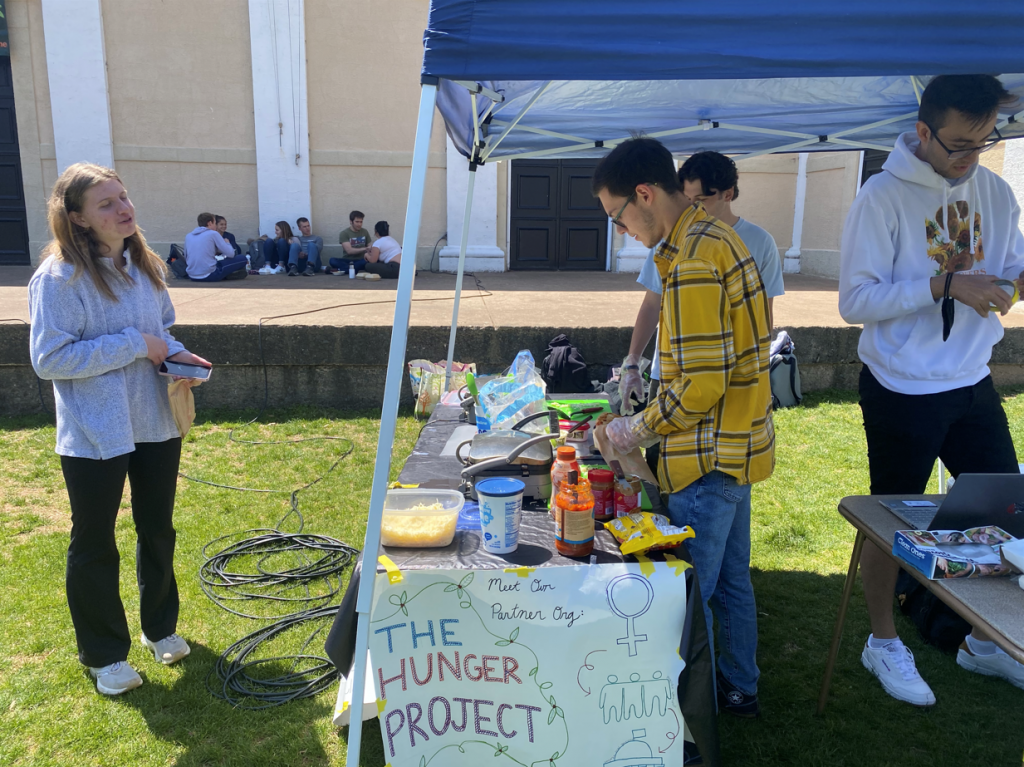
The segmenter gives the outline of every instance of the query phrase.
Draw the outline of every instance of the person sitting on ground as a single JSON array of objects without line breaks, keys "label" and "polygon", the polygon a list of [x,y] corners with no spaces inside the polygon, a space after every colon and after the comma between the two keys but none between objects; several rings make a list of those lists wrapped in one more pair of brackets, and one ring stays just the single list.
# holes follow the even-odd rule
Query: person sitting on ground
[{"label": "person sitting on ground", "polygon": [[397,279],[399,275],[402,252],[401,246],[389,233],[389,224],[385,221],[380,221],[375,224],[375,234],[377,238],[367,252],[365,259],[356,263],[357,278],[372,279]]},{"label": "person sitting on ground", "polygon": [[294,236],[290,224],[286,221],[278,221],[275,225],[274,238],[269,238],[265,235],[250,245],[250,253],[254,247],[263,249],[265,265],[259,269],[259,274],[284,274],[286,270],[285,265],[291,263],[293,253],[295,262],[297,265],[300,248],[300,242],[298,237]]},{"label": "person sitting on ground", "polygon": [[371,236],[369,231],[363,228],[364,216],[363,212],[354,210],[350,212],[350,226],[339,234],[339,242],[343,249],[344,254],[342,258],[331,258],[329,263],[332,268],[345,272],[349,270],[349,265],[364,260],[365,254],[369,251],[371,243]]},{"label": "person sitting on ground", "polygon": [[224,217],[219,215],[215,215],[216,223],[216,229],[227,242],[232,245],[235,255],[241,255],[241,250],[234,235],[227,231],[227,219]]},{"label": "person sitting on ground", "polygon": [[293,255],[289,254],[289,262],[288,276],[295,276],[301,273],[305,276],[312,276],[323,272],[321,257],[323,250],[323,241],[322,237],[311,235],[311,225],[308,218],[299,217],[296,222],[300,232],[298,252]]},{"label": "person sitting on ground", "polygon": [[230,244],[221,236],[216,227],[216,217],[211,213],[203,212],[197,218],[198,226],[185,237],[184,248],[186,263],[186,271],[192,281],[216,282],[224,279],[230,274],[247,268],[247,262],[244,256],[235,254]]}]

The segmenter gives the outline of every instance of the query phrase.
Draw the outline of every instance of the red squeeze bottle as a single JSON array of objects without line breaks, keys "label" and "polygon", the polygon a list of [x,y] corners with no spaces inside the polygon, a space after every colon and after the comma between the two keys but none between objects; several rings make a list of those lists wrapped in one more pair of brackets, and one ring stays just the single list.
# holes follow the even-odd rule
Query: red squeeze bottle
[{"label": "red squeeze bottle", "polygon": [[556,529],[555,547],[562,556],[577,557],[588,556],[592,552],[594,543],[594,500],[588,481],[580,478],[578,471],[571,471],[566,480],[562,483],[556,499],[555,515]]}]

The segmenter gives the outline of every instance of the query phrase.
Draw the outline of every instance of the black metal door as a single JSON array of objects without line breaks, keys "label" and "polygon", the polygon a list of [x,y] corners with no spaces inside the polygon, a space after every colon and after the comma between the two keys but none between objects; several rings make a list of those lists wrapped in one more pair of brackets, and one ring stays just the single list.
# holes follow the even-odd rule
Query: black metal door
[{"label": "black metal door", "polygon": [[30,261],[24,190],[22,179],[10,61],[7,56],[0,56],[0,265],[29,265]]},{"label": "black metal door", "polygon": [[590,190],[592,175],[598,160],[524,161],[512,161],[512,173],[510,215],[510,269],[515,270],[606,270],[607,216]]}]

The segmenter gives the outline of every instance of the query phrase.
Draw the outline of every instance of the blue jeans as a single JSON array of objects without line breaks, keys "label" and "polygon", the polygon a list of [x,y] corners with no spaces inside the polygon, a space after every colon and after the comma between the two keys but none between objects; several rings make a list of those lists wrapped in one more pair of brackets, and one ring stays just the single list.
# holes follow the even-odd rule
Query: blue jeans
[{"label": "blue jeans", "polygon": [[210,282],[215,282],[223,280],[226,276],[234,272],[247,268],[247,261],[245,255],[235,255],[226,257],[218,262],[213,272],[205,278],[200,279],[190,278],[195,281]]},{"label": "blue jeans", "polygon": [[[734,478],[719,471],[712,471],[680,491],[669,495],[668,510],[673,526],[690,525],[696,536],[686,543],[699,578],[712,658],[717,643],[719,649],[718,670],[727,681],[747,695],[756,695],[759,672],[756,663],[757,633],[756,607],[750,576],[750,513],[751,485],[738,485]],[[712,638],[712,612],[719,621]]]},{"label": "blue jeans", "polygon": [[365,270],[367,262],[363,259],[352,259],[331,257],[329,263],[331,267],[346,273],[348,272],[349,264],[354,264],[355,272],[358,273]]},{"label": "blue jeans", "polygon": [[305,270],[306,264],[312,264],[316,272],[323,272],[319,249],[315,243],[311,242],[308,245],[308,253],[304,255],[301,251],[301,246],[297,244],[292,244],[289,246],[288,265],[296,264],[300,272]]}]

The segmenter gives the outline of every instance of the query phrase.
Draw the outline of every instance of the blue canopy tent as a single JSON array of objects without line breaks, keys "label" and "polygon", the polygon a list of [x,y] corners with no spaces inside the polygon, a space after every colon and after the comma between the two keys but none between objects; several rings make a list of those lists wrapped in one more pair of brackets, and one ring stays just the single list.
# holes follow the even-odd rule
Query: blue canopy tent
[{"label": "blue canopy tent", "polygon": [[[637,130],[659,139],[678,155],[710,149],[748,157],[771,152],[890,149],[899,133],[913,128],[920,89],[935,74],[994,73],[1017,95],[1024,96],[1024,5],[1020,0],[980,0],[968,6],[949,0],[858,0],[852,3],[823,3],[819,0],[721,0],[711,5],[665,0],[432,0],[427,28],[419,109],[403,244],[414,253],[418,239],[434,108],[439,109],[454,145],[467,159],[470,169],[494,160],[533,157],[599,157]],[[372,574],[388,482],[406,349],[415,266],[410,258],[400,271],[364,553],[364,564]],[[360,579],[357,604],[358,622],[353,684],[353,711],[359,711],[365,676],[373,576]],[[475,174],[470,173],[448,357],[452,360]],[[1006,138],[1024,135],[1024,111],[1002,116],[998,126]],[[348,740],[348,764],[359,764],[361,732],[357,715]]]}]

